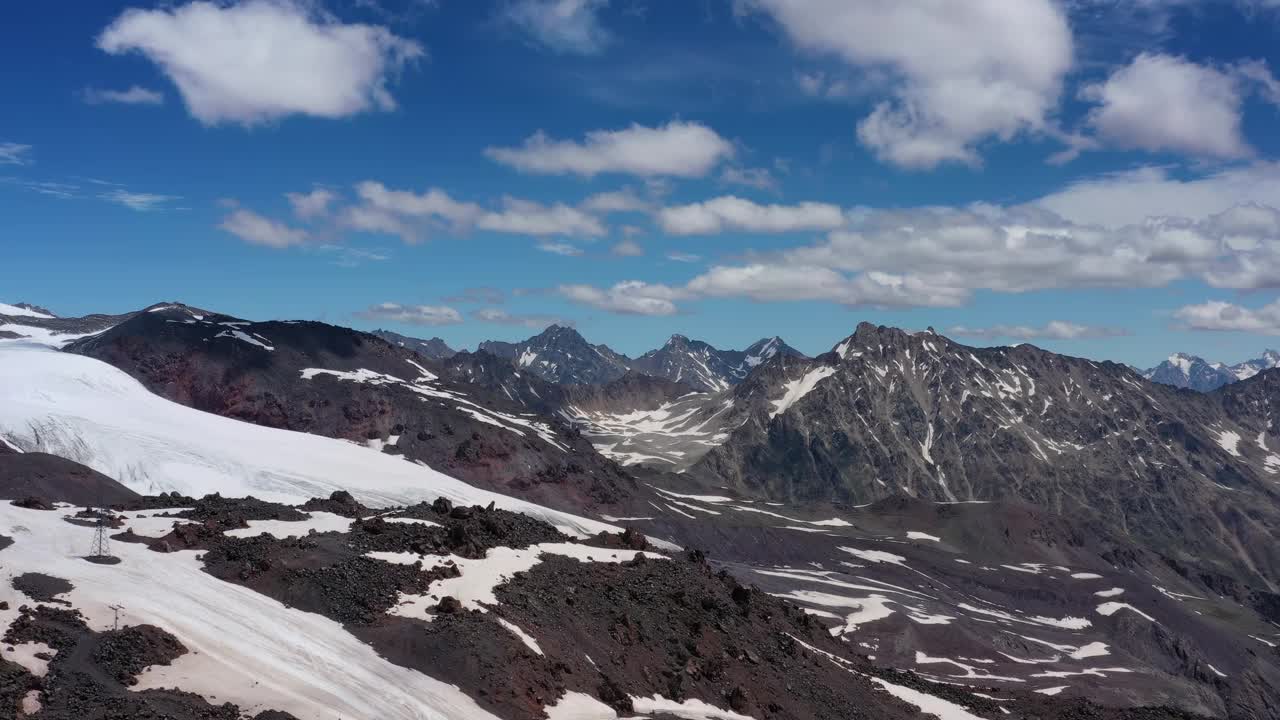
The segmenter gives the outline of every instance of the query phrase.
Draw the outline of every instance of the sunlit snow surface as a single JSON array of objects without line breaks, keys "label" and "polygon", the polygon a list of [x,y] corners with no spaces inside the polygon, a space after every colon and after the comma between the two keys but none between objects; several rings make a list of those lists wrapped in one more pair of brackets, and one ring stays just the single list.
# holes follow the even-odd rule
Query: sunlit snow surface
[{"label": "sunlit snow surface", "polygon": [[126,374],[98,360],[23,343],[0,344],[0,364],[6,380],[0,384],[0,435],[26,451],[42,451],[75,460],[117,479],[135,491],[149,494],[170,491],[196,496],[217,492],[230,496],[252,495],[271,501],[299,503],[313,497],[326,497],[336,490],[347,490],[371,507],[414,503],[443,496],[458,504],[489,504],[534,516],[577,533],[594,534],[611,526],[472,487],[419,464],[331,438],[257,426],[190,409],[154,395]]},{"label": "sunlit snow surface", "polygon": [[[90,627],[101,631],[113,626],[112,604],[122,606],[121,623],[152,623],[174,634],[191,651],[168,666],[157,666],[142,675],[135,690],[178,686],[221,702],[232,701],[252,714],[268,707],[288,711],[303,720],[326,720],[337,717],[401,720],[467,720],[493,717],[455,687],[387,661],[336,622],[322,616],[290,608],[253,590],[219,580],[202,570],[195,551],[156,553],[141,544],[114,542],[111,551],[123,560],[117,565],[93,564],[79,557],[89,549],[95,529],[65,522],[63,516],[74,513],[74,507],[55,512],[22,509],[0,502],[0,533],[13,538],[15,544],[0,553],[7,573],[39,572],[69,580],[75,588],[64,597],[85,614]],[[27,599],[2,582],[0,599],[7,600],[9,609],[0,611],[0,624],[7,628]]]}]

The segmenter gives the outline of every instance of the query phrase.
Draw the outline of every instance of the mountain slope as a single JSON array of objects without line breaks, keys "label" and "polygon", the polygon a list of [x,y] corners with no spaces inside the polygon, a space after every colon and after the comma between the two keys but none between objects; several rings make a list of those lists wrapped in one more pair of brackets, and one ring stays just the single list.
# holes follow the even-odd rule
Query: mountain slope
[{"label": "mountain slope", "polygon": [[363,333],[314,322],[250,322],[178,305],[164,310],[140,314],[102,334],[71,344],[66,350],[103,360],[130,374],[158,395],[201,410],[261,425],[346,439],[420,462],[474,484],[572,510],[623,501],[630,493],[634,482],[555,417],[542,417],[487,387],[451,382],[438,364],[414,352]]},{"label": "mountain slope", "polygon": [[511,361],[519,368],[550,382],[562,385],[598,384],[616,379],[626,373],[629,365],[628,359],[603,345],[591,345],[573,328],[553,324],[540,334],[519,343],[488,341],[480,344],[479,350]]},{"label": "mountain slope", "polygon": [[[769,363],[734,391],[733,403],[747,406],[746,420],[689,471],[709,484],[728,484],[747,493],[782,502],[829,500],[862,504],[898,494],[945,502],[1018,498],[1060,513],[1094,512],[1142,540],[1146,547],[1167,548],[1173,558],[1272,588],[1280,578],[1278,494],[1272,476],[1280,461],[1268,440],[1253,441],[1270,428],[1261,408],[1247,414],[1228,411],[1221,396],[1189,393],[1145,381],[1126,367],[1057,355],[1029,346],[981,349],[967,347],[931,333],[914,333],[864,324],[834,351],[813,360]],[[1247,382],[1269,403],[1266,374]]]},{"label": "mountain slope", "polygon": [[417,353],[431,359],[440,360],[446,359],[454,355],[457,351],[449,347],[445,341],[438,337],[434,337],[427,340],[402,335],[388,330],[379,329],[371,332],[370,334],[396,345],[412,350]]}]

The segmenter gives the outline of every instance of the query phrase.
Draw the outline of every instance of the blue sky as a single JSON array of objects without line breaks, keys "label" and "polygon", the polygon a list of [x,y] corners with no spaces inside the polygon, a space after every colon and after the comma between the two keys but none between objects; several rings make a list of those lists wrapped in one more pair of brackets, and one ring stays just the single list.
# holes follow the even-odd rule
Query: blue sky
[{"label": "blue sky", "polygon": [[1255,356],[1280,333],[1280,83],[1275,79],[1280,5],[1272,0],[975,0],[960,6],[929,0],[504,0],[241,0],[234,2],[88,2],[70,13],[52,3],[17,3],[0,26],[0,77],[7,103],[0,121],[0,300],[37,302],[65,315],[122,311],[170,298],[251,318],[305,318],[444,338],[455,346],[526,337],[550,321],[573,322],[588,338],[636,355],[678,332],[734,348],[776,333],[806,352],[824,352],[864,320],[916,329],[928,326],[975,345],[1030,342],[1059,351],[1150,366],[1177,349],[1232,362]]}]

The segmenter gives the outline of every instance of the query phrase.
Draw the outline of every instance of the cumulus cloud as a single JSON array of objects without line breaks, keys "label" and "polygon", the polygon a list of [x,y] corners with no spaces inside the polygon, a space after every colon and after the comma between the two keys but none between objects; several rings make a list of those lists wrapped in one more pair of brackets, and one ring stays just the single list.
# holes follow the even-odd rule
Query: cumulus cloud
[{"label": "cumulus cloud", "polygon": [[391,110],[397,106],[387,86],[406,64],[424,55],[423,47],[378,26],[340,23],[303,0],[243,0],[237,3],[192,2],[174,7],[126,10],[97,37],[97,47],[113,55],[137,52],[151,61],[175,84],[191,114],[206,126],[227,123],[254,125],[297,114],[329,118],[344,117],[371,110]]},{"label": "cumulus cloud", "polygon": [[[794,44],[807,51],[834,56],[860,72],[884,72],[892,78],[892,97],[877,104],[872,113],[857,125],[858,139],[884,162],[907,168],[931,168],[946,162],[979,164],[978,144],[992,139],[1007,141],[1023,133],[1044,131],[1048,116],[1059,104],[1063,79],[1073,63],[1073,37],[1061,4],[1052,0],[972,0],[948,4],[942,13],[936,0],[745,0],[742,4],[769,14]],[[824,84],[812,81],[808,86],[818,92]]]},{"label": "cumulus cloud", "polygon": [[1203,218],[1240,203],[1274,204],[1280,196],[1280,163],[1258,162],[1249,165],[1220,170],[1189,179],[1178,177],[1167,167],[1146,167],[1078,182],[1038,200],[1036,204],[1076,223],[1116,227],[1143,223],[1150,217],[1184,216],[1190,218]]},{"label": "cumulus cloud", "polygon": [[1219,331],[1235,331],[1271,335],[1280,335],[1280,299],[1255,309],[1221,301],[1209,301],[1202,304],[1185,306],[1174,312],[1174,318],[1192,330]]},{"label": "cumulus cloud", "polygon": [[825,203],[807,202],[794,205],[762,204],[734,196],[723,196],[702,202],[663,208],[657,213],[657,221],[665,232],[676,235],[704,235],[736,230],[752,232],[773,233],[834,229],[845,223],[843,211],[837,206]]},{"label": "cumulus cloud", "polygon": [[674,315],[678,310],[674,301],[682,296],[682,292],[664,285],[650,284],[638,281],[626,281],[607,288],[598,288],[593,286],[580,284],[562,285],[557,288],[559,294],[572,302],[619,314],[657,316]]},{"label": "cumulus cloud", "polygon": [[521,30],[525,35],[542,47],[561,53],[589,55],[598,53],[606,47],[612,39],[610,33],[601,25],[599,14],[608,4],[608,0],[518,0],[506,8],[502,18]]},{"label": "cumulus cloud", "polygon": [[0,165],[25,165],[30,163],[29,156],[32,146],[13,142],[0,142]]},{"label": "cumulus cloud", "polygon": [[604,224],[596,217],[577,208],[559,203],[547,205],[508,196],[501,199],[501,210],[488,210],[475,203],[456,200],[443,190],[434,187],[423,193],[390,189],[378,182],[367,181],[357,184],[356,192],[361,202],[345,209],[342,214],[343,223],[352,229],[398,235],[408,242],[416,242],[431,228],[443,228],[451,232],[465,232],[473,229],[538,236],[596,237],[608,234]]},{"label": "cumulus cloud", "polygon": [[504,197],[501,211],[483,213],[477,221],[476,226],[481,229],[497,232],[544,236],[555,235],[573,237],[598,237],[607,234],[607,230],[598,218],[580,210],[560,203],[547,205],[511,197]]},{"label": "cumulus cloud", "polygon": [[219,227],[249,243],[275,248],[283,248],[305,244],[310,236],[305,230],[294,228],[246,209],[237,209],[220,222]]},{"label": "cumulus cloud", "polygon": [[418,305],[404,305],[392,302],[385,302],[370,307],[356,315],[365,319],[423,326],[441,326],[463,323],[463,317],[456,309],[446,306]]},{"label": "cumulus cloud", "polygon": [[308,193],[298,193],[294,192],[286,193],[286,197],[292,207],[294,215],[300,220],[309,221],[329,215],[329,205],[336,200],[336,194],[328,189],[317,188]]},{"label": "cumulus cloud", "polygon": [[1232,159],[1248,156],[1253,152],[1245,140],[1241,129],[1243,97],[1238,77],[1235,73],[1195,63],[1184,58],[1161,54],[1141,53],[1128,65],[1117,70],[1104,82],[1085,86],[1080,98],[1099,104],[1089,113],[1088,124],[1108,143],[1121,147],[1153,151],[1172,151],[1213,158]]},{"label": "cumulus cloud", "polygon": [[520,146],[511,148],[487,147],[484,154],[494,161],[527,173],[560,175],[571,174],[589,177],[604,173],[620,173],[648,177],[702,177],[735,153],[733,144],[708,127],[697,123],[673,121],[664,126],[648,127],[636,124],[620,130],[597,130],[588,132],[583,141],[556,140],[539,131]]},{"label": "cumulus cloud", "polygon": [[617,306],[616,295],[656,296],[669,303],[704,298],[744,298],[759,301],[824,301],[849,306],[903,307],[963,305],[978,291],[1017,293],[1053,289],[1161,287],[1180,280],[1196,279],[1216,287],[1242,289],[1280,289],[1280,210],[1262,204],[1243,204],[1199,219],[1171,216],[1147,218],[1141,223],[1116,227],[1076,223],[1037,206],[944,208],[934,207],[887,211],[862,210],[848,215],[848,224],[826,234],[822,239],[780,251],[750,254],[743,263],[716,265],[682,285],[624,284],[596,295],[580,292],[580,300],[600,307]]},{"label": "cumulus cloud", "polygon": [[497,324],[517,326],[540,330],[553,325],[572,327],[574,322],[557,316],[534,314],[513,314],[499,308],[482,308],[471,313],[472,318],[485,322]]},{"label": "cumulus cloud", "polygon": [[650,210],[650,203],[639,196],[631,188],[625,188],[621,190],[597,193],[589,197],[580,204],[581,209],[593,213],[601,214],[631,212],[642,212]]},{"label": "cumulus cloud", "polygon": [[1008,338],[1022,340],[1050,339],[1055,340],[1067,340],[1114,337],[1127,335],[1131,332],[1121,328],[1084,325],[1070,322],[1054,320],[1042,326],[1009,325],[1003,324],[986,327],[955,326],[948,329],[948,334],[960,336],[976,337],[985,339]]},{"label": "cumulus cloud", "polygon": [[93,105],[101,104],[158,105],[163,104],[164,98],[163,93],[135,85],[125,90],[119,90],[87,88],[83,91],[81,97],[85,103]]}]

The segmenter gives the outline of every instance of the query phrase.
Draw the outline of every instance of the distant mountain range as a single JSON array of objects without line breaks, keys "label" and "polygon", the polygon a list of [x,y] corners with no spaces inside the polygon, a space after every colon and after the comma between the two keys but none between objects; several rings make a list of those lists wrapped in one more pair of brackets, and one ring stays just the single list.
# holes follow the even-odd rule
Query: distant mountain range
[{"label": "distant mountain range", "polygon": [[1200,357],[1183,353],[1175,353],[1156,367],[1139,372],[1147,379],[1164,384],[1205,392],[1211,391],[1228,384],[1251,378],[1263,370],[1280,367],[1280,352],[1268,348],[1260,357],[1230,366],[1220,362],[1209,362]]},{"label": "distant mountain range", "polygon": [[519,343],[492,341],[480,343],[479,350],[512,361],[518,366],[548,381],[563,385],[599,385],[619,379],[630,371],[682,383],[697,391],[720,391],[742,382],[752,369],[777,354],[805,357],[778,337],[761,339],[744,350],[720,350],[707,343],[675,334],[663,346],[632,360],[604,345],[592,345],[573,328],[553,325],[541,333]]}]

